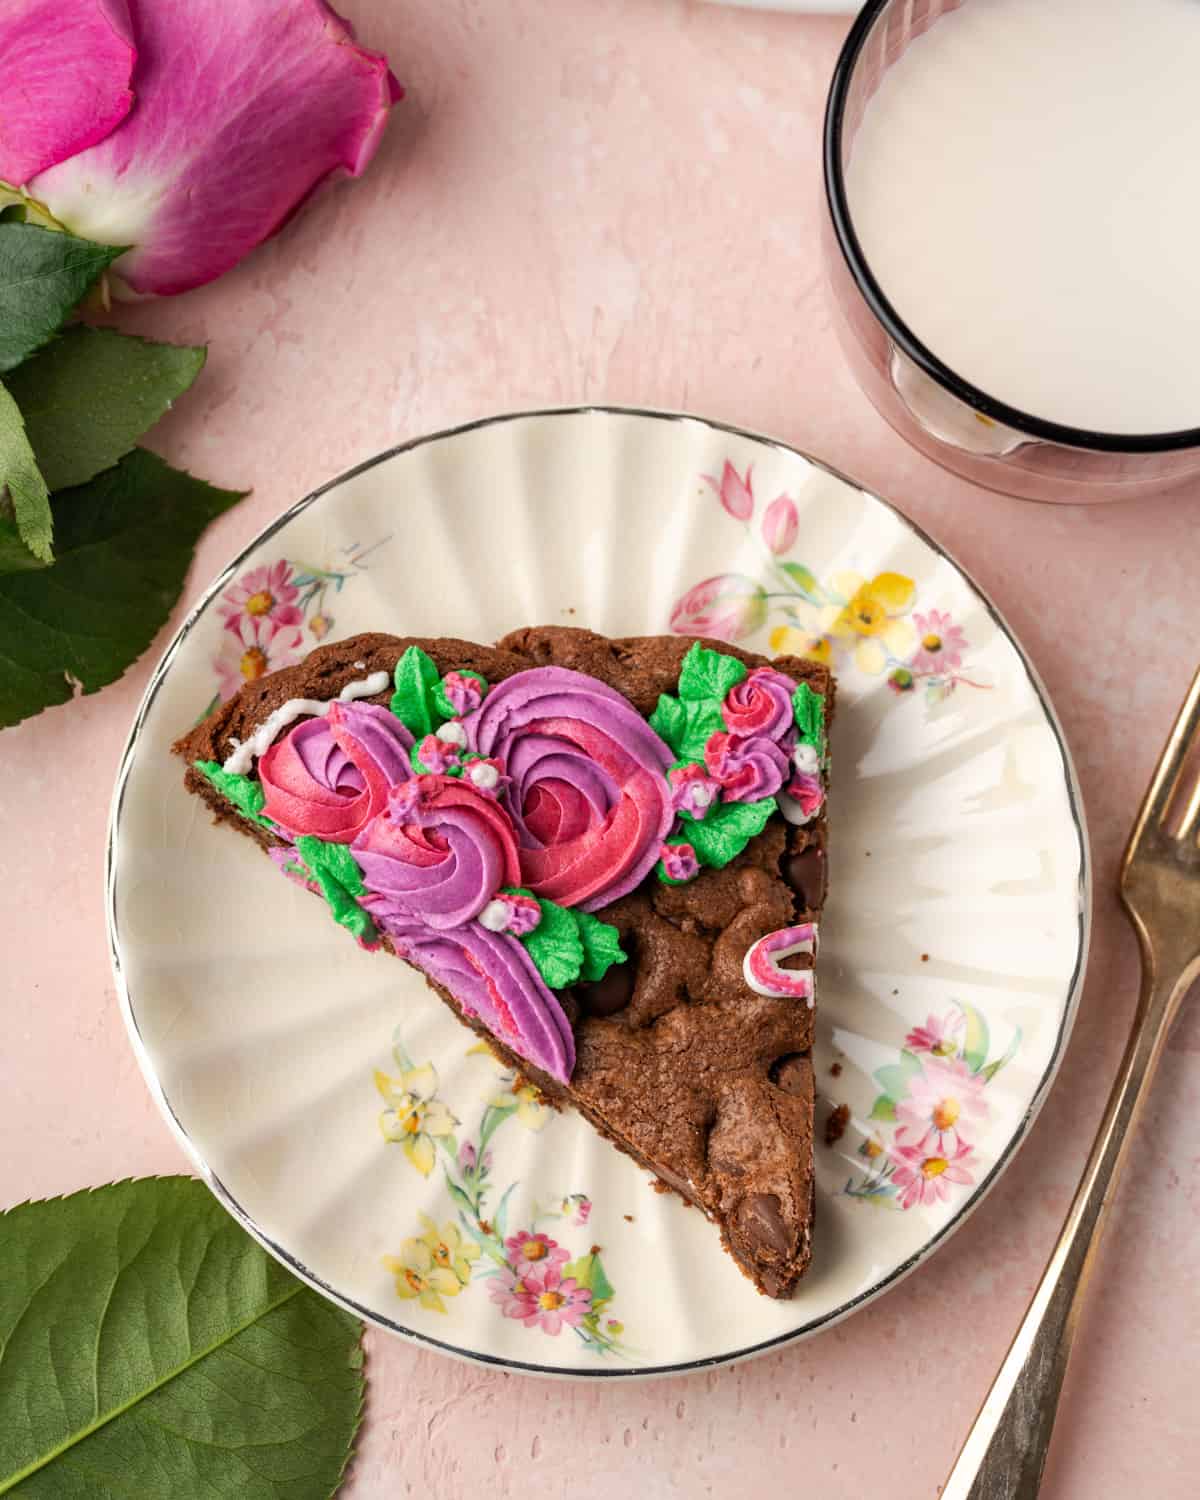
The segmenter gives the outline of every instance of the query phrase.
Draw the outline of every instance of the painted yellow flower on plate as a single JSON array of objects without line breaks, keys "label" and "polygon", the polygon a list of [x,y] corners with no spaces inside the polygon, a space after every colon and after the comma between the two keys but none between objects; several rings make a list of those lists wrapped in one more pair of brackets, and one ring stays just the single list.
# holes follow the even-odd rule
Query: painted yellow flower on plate
[{"label": "painted yellow flower on plate", "polygon": [[916,591],[914,581],[895,572],[883,572],[868,580],[856,573],[839,573],[831,581],[831,590],[846,601],[832,624],[831,632],[840,647],[852,651],[856,668],[868,675],[879,675],[887,668],[889,661],[904,660],[911,654],[917,639],[913,623],[907,617],[915,599]]},{"label": "painted yellow flower on plate", "polygon": [[452,1271],[461,1285],[466,1285],[470,1281],[472,1263],[480,1257],[480,1248],[474,1241],[464,1238],[456,1224],[448,1222],[439,1227],[430,1217],[422,1213],[419,1217],[424,1231],[419,1240],[430,1249],[434,1266]]},{"label": "painted yellow flower on plate", "polygon": [[450,1136],[458,1122],[436,1095],[438,1084],[437,1074],[432,1064],[427,1063],[403,1072],[397,1080],[378,1070],[374,1073],[376,1086],[386,1105],[379,1119],[380,1128],[386,1140],[400,1144],[409,1161],[426,1177],[431,1173],[436,1157],[435,1138]]},{"label": "painted yellow flower on plate", "polygon": [[494,1097],[490,1102],[494,1108],[510,1109],[516,1100],[516,1120],[527,1129],[537,1132],[545,1127],[552,1115],[552,1110],[536,1087],[529,1085],[511,1086]]},{"label": "painted yellow flower on plate", "polygon": [[458,1295],[463,1283],[449,1266],[438,1265],[426,1237],[407,1239],[402,1243],[399,1256],[384,1256],[383,1265],[394,1275],[396,1294],[405,1299],[418,1299],[421,1306],[445,1314],[446,1308],[442,1298]]}]

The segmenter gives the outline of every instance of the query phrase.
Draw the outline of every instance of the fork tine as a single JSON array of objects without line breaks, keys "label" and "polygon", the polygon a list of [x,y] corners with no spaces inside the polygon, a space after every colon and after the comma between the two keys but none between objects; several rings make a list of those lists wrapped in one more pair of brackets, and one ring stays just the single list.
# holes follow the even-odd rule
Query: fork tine
[{"label": "fork tine", "polygon": [[[1163,827],[1182,770],[1200,730],[1200,670],[1198,670],[1176,720],[1152,779],[1130,841],[1131,851],[1151,820]],[[1190,797],[1178,835],[1182,839],[1200,814],[1200,783]]]}]

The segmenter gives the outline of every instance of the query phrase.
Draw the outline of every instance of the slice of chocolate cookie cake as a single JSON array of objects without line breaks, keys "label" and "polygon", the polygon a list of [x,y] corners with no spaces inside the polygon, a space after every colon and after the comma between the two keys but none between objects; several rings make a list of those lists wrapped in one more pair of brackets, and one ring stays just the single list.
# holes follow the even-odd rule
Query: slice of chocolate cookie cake
[{"label": "slice of chocolate cookie cake", "polygon": [[517,630],[494,645],[367,634],[316,649],[301,663],[249,683],[173,747],[188,762],[184,783],[224,821],[257,840],[283,872],[324,897],[334,918],[368,948],[381,947],[415,965],[454,1012],[556,1104],[572,1104],[605,1136],[719,1225],[724,1245],[762,1293],[786,1297],[808,1265],[813,1207],[813,1071],[815,923],[825,898],[825,787],[833,682],[825,666],[797,658],[764,659],[718,642],[662,637],[609,639],[584,630],[547,627]]}]

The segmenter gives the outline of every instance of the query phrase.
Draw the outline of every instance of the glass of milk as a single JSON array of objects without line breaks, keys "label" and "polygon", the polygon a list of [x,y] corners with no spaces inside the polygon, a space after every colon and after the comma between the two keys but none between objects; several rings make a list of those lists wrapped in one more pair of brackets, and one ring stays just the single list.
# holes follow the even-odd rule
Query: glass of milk
[{"label": "glass of milk", "polygon": [[1033,499],[1082,502],[1135,497],[1200,479],[1200,0],[869,0],[853,27],[835,72],[826,116],[825,169],[830,212],[828,258],[846,350],[872,402],[905,437],[945,466],[993,489]]}]

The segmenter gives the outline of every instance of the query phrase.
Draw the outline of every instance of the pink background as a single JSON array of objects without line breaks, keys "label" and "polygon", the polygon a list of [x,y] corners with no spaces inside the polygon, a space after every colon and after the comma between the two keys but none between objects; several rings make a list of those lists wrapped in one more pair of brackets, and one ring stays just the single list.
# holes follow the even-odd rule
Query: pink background
[{"label": "pink background", "polygon": [[[107,959],[101,898],[105,819],[114,769],[144,682],[186,603],[269,518],[315,484],[397,440],[499,410],[594,400],[688,409],[777,435],[826,459],[897,502],[957,555],[1006,612],[1048,683],[1074,750],[1092,823],[1098,889],[1091,975],[1062,1075],[1024,1151],[968,1227],[902,1287],[824,1336],[744,1366],[644,1384],[552,1384],[462,1364],[369,1334],[369,1407],[348,1497],[570,1495],[576,1500],[803,1492],[827,1500],[934,1496],[1033,1288],[1069,1200],[1127,1030],[1136,982],[1136,948],[1112,893],[1116,864],[1136,803],[1200,652],[1195,620],[1198,496],[1095,509],[1041,508],[980,493],[910,451],[879,419],[849,378],[829,325],[819,257],[819,129],[827,80],[847,22],[738,12],[676,0],[345,0],[366,41],[387,50],[410,91],[366,180],[325,193],[285,234],[216,286],[123,315],[123,327],[212,346],[196,389],[154,434],[155,447],[202,475],[255,493],[207,534],[172,625],[121,684],[0,736],[0,841],[5,1037],[0,1054],[0,1205],[123,1177],[188,1169],[147,1095],[123,1033]],[[1200,1013],[1191,1009],[1172,1038],[1122,1191],[1070,1375],[1044,1494],[1047,1500],[1161,1500],[1191,1492],[1200,1466],[1200,1297]]]}]

